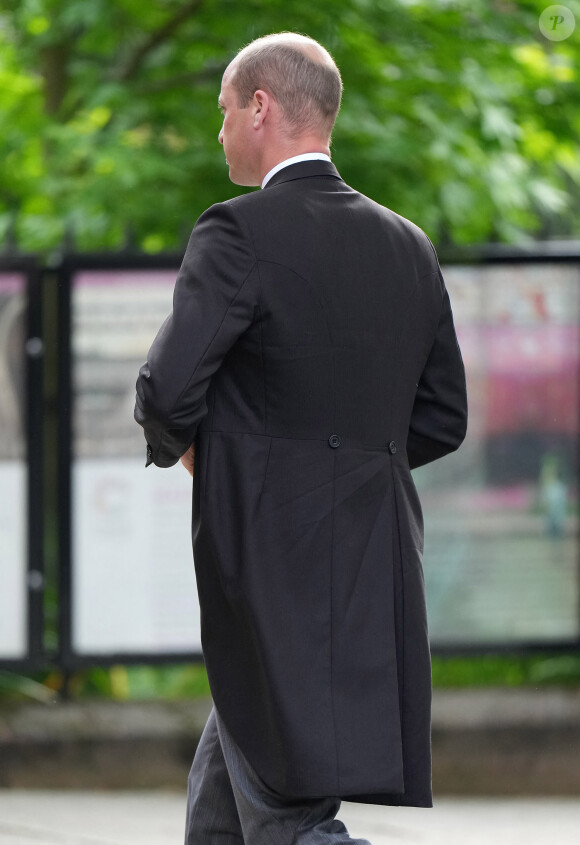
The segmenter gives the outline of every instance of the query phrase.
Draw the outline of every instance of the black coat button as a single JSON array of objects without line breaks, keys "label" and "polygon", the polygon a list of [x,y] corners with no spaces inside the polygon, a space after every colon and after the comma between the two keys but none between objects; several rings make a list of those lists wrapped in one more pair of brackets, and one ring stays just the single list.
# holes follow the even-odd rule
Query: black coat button
[{"label": "black coat button", "polygon": [[394,455],[397,451],[397,447],[395,441],[391,441],[388,445],[389,452]]},{"label": "black coat button", "polygon": [[329,437],[328,442],[330,446],[330,447],[335,448],[339,447],[341,445],[341,441],[339,436],[335,434],[334,434]]}]

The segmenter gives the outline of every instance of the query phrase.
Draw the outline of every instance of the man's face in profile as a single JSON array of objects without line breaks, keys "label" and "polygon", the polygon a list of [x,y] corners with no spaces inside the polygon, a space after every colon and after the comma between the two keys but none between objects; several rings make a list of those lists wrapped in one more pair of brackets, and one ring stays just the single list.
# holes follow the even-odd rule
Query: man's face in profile
[{"label": "man's face in profile", "polygon": [[233,84],[233,73],[228,68],[223,77],[221,90],[218,101],[219,107],[223,115],[223,124],[218,136],[219,142],[223,145],[226,161],[229,166],[229,178],[235,184],[246,186],[255,186],[260,183],[260,179],[256,164],[255,132],[253,126],[253,110],[250,103],[244,108],[240,108],[238,104],[238,96]]}]

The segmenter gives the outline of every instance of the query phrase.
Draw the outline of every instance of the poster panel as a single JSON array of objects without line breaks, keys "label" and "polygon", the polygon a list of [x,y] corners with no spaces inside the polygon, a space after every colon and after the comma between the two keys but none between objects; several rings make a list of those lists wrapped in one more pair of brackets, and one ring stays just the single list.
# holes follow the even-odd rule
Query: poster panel
[{"label": "poster panel", "polygon": [[26,312],[26,275],[19,273],[0,272],[0,584],[0,659],[21,659],[27,654],[27,558],[26,535],[27,530],[25,418],[25,358],[24,347]]},{"label": "poster panel", "polygon": [[[414,472],[425,511],[425,570],[431,638],[434,647],[494,646],[569,642],[580,638],[578,476],[580,353],[580,266],[572,263],[529,262],[444,267],[467,373],[469,397],[469,426],[466,440],[459,452]],[[146,469],[143,433],[133,420],[135,377],[154,335],[170,309],[175,271],[142,271],[86,271],[75,274],[72,293],[73,411],[73,650],[80,655],[199,653],[199,616],[190,541],[191,480],[180,465],[167,470]]]},{"label": "poster panel", "polygon": [[552,644],[574,641],[580,637],[579,581],[578,448],[580,429],[580,264],[535,262],[443,267],[452,302],[458,337],[466,365],[469,402],[468,438],[458,452],[413,472],[423,504],[425,521],[424,563],[431,637],[434,646]]},{"label": "poster panel", "polygon": [[146,468],[144,431],[133,420],[136,376],[156,333],[171,307],[176,271],[78,271],[72,281],[73,466],[72,471],[72,648],[78,655],[151,654],[200,652],[199,612],[191,547],[191,478],[180,464],[170,469]]}]

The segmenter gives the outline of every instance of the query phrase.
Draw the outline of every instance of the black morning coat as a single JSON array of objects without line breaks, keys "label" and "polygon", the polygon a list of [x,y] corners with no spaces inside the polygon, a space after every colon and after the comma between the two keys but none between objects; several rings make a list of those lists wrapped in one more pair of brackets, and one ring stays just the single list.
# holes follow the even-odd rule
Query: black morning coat
[{"label": "black morning coat", "polygon": [[248,761],[271,789],[290,797],[334,796],[376,804],[432,806],[430,730],[431,678],[422,563],[423,525],[421,508],[410,470],[455,450],[465,437],[467,411],[464,370],[447,293],[433,246],[420,228],[347,186],[329,161],[308,161],[287,166],[275,174],[265,188],[210,207],[195,224],[175,286],[173,312],[162,325],[138,377],[135,417],[145,430],[149,463],[171,467],[194,441],[193,550],[201,613],[202,647],[215,706]]}]

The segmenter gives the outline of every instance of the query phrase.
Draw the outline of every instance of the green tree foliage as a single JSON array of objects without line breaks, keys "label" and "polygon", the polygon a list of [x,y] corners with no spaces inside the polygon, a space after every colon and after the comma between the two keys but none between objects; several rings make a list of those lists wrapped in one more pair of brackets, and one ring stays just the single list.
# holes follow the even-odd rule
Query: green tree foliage
[{"label": "green tree foliage", "polygon": [[51,249],[71,231],[79,249],[114,248],[124,244],[129,231],[138,247],[151,251],[180,247],[197,216],[207,205],[234,195],[217,137],[221,118],[216,106],[222,71],[239,47],[260,34],[291,29],[313,35],[329,48],[341,68],[345,86],[344,102],[335,133],[333,157],[343,176],[358,189],[420,224],[439,244],[580,234],[580,162],[577,139],[580,128],[579,67],[580,0],[565,0],[578,19],[575,33],[563,42],[549,41],[538,29],[538,18],[548,0],[315,0],[17,0],[2,0],[0,7],[0,237],[28,250]]}]

